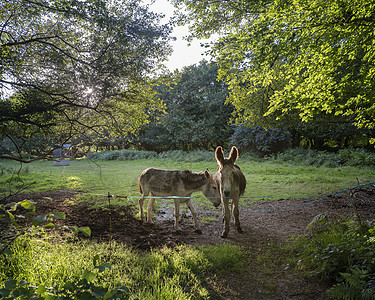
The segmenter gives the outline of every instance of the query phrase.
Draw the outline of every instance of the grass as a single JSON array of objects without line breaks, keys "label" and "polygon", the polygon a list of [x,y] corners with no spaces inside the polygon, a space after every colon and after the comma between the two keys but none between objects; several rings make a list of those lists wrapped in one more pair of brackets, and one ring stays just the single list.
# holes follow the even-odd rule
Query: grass
[{"label": "grass", "polygon": [[[60,288],[67,282],[78,281],[89,270],[94,271],[93,257],[98,254],[101,262],[109,262],[112,268],[102,273],[98,273],[93,284],[107,288],[126,286],[131,290],[131,299],[208,299],[210,295],[209,281],[215,280],[216,273],[224,277],[229,272],[241,274],[244,258],[250,255],[240,247],[226,244],[221,245],[183,246],[173,250],[169,248],[155,249],[146,253],[137,251],[125,245],[115,243],[110,253],[107,244],[85,241],[74,242],[50,240],[48,236],[38,234],[34,236],[22,236],[14,242],[12,250],[14,254],[0,257],[0,290],[7,278],[28,281],[33,285]],[[106,205],[105,197],[108,193],[131,196],[127,199],[113,199],[112,205],[134,205],[139,197],[137,179],[141,172],[148,167],[167,169],[189,169],[195,171],[202,171],[208,168],[213,172],[218,168],[215,161],[204,154],[204,160],[198,160],[196,154],[184,159],[180,152],[175,152],[172,157],[156,155],[146,158],[126,160],[99,160],[93,161],[86,159],[72,160],[70,166],[54,166],[52,162],[38,161],[27,165],[9,161],[0,161],[0,193],[4,196],[19,189],[25,192],[37,192],[62,189],[84,191],[80,201],[88,201],[94,206]],[[297,198],[309,196],[317,197],[364,183],[375,182],[375,171],[372,167],[334,166],[322,164],[318,165],[311,165],[300,162],[291,163],[282,159],[253,159],[249,156],[243,156],[237,161],[247,179],[247,188],[244,197],[251,202],[263,199]],[[262,269],[258,271],[266,276],[271,275],[274,250],[256,253],[253,258]],[[213,209],[207,199],[194,200],[196,206]],[[269,293],[273,293],[275,289],[273,282],[268,282]]]},{"label": "grass", "polygon": [[[217,271],[224,274],[230,270],[241,271],[241,250],[238,246],[232,245],[209,246],[207,247],[181,246],[173,250],[166,247],[160,250],[153,250],[147,253],[140,252],[121,244],[113,243],[110,251],[107,244],[87,241],[58,243],[39,238],[31,238],[25,236],[16,240],[11,249],[13,253],[5,265],[5,260],[0,260],[0,283],[10,277],[18,281],[25,281],[36,287],[42,286],[51,288],[49,290],[62,290],[67,283],[72,284],[79,281],[88,272],[94,272],[97,276],[91,284],[105,288],[112,288],[120,286],[125,286],[130,289],[131,299],[209,299],[209,293],[206,280],[213,277],[211,271]],[[99,255],[99,263],[108,262],[112,267],[101,274],[94,270],[93,259],[95,254]]]},{"label": "grass", "polygon": [[[130,202],[134,205],[139,197],[137,179],[143,170],[151,166],[164,169],[188,169],[198,172],[209,168],[212,172],[216,171],[217,165],[215,161],[186,161],[161,158],[144,159],[123,161],[91,161],[86,159],[72,160],[70,166],[54,166],[52,162],[40,161],[27,165],[22,165],[18,163],[7,161],[0,163],[0,190],[2,194],[22,188],[26,191],[45,191],[57,189],[63,189],[85,191],[92,199],[97,195],[107,195],[108,193],[129,196]],[[272,160],[251,160],[239,158],[238,163],[247,178],[247,186],[244,197],[254,201],[261,199],[267,199],[271,200],[285,198],[315,197],[341,190],[361,184],[375,181],[375,169],[368,167],[353,167],[349,166],[331,167],[294,164]],[[207,205],[208,200],[202,200],[202,204]],[[122,199],[120,203],[127,203]]]}]

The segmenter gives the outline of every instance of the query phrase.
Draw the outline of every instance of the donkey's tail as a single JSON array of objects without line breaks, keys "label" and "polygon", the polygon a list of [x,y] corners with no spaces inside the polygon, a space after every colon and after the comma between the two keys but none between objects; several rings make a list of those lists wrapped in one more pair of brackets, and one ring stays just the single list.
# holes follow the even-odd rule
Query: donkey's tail
[{"label": "donkey's tail", "polygon": [[142,186],[140,182],[140,178],[138,178],[138,185],[139,191],[142,195],[143,193],[143,191]]}]

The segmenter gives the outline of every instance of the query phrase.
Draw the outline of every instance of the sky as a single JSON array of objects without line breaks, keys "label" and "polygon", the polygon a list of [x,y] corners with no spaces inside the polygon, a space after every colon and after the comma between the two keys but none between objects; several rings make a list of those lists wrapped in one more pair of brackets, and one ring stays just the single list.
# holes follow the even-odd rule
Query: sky
[{"label": "sky", "polygon": [[[170,43],[173,49],[173,52],[169,59],[165,64],[170,71],[174,71],[176,69],[181,70],[184,66],[188,66],[193,64],[197,64],[203,59],[210,60],[210,56],[202,55],[208,49],[200,46],[201,42],[205,42],[208,40],[198,40],[194,39],[189,47],[187,41],[182,38],[188,34],[188,26],[178,26],[180,27],[175,27],[171,35],[177,38],[177,40]],[[149,9],[157,13],[161,13],[165,14],[165,18],[163,19],[163,23],[168,21],[170,17],[172,17],[174,8],[173,5],[166,0],[144,0],[144,3],[147,4],[154,2]]]}]

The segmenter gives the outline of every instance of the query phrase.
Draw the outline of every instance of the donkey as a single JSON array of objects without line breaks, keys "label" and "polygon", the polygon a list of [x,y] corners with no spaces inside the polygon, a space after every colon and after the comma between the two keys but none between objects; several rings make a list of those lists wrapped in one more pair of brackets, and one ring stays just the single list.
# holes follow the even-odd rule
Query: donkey
[{"label": "donkey", "polygon": [[178,221],[179,217],[179,207],[181,203],[186,203],[192,214],[196,230],[194,231],[200,235],[202,232],[199,225],[196,212],[192,204],[190,196],[193,192],[200,191],[210,200],[215,207],[219,206],[221,202],[217,185],[208,169],[204,172],[195,173],[188,170],[163,170],[152,168],[148,168],[142,172],[138,180],[139,191],[142,195],[139,200],[140,214],[141,221],[144,222],[144,217],[143,208],[144,198],[150,195],[150,199],[147,205],[147,221],[152,224],[151,211],[155,199],[154,196],[167,198],[173,196],[175,207],[175,228],[177,232],[181,231]]},{"label": "donkey", "polygon": [[223,147],[218,146],[215,151],[215,157],[219,166],[217,171],[214,176],[214,178],[219,188],[219,192],[221,197],[221,201],[223,205],[223,212],[224,230],[222,233],[221,237],[225,239],[228,235],[230,226],[231,213],[229,207],[229,203],[231,199],[232,211],[236,228],[239,233],[243,233],[240,225],[239,216],[239,198],[244,193],[246,186],[246,179],[239,167],[235,163],[238,157],[238,149],[233,145],[228,158],[224,157]]}]

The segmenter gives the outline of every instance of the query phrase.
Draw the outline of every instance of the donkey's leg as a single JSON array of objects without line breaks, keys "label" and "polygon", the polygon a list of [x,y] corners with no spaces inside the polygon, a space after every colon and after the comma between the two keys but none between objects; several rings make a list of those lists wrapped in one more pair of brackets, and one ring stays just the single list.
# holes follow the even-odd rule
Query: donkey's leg
[{"label": "donkey's leg", "polygon": [[189,199],[186,203],[191,212],[194,222],[194,225],[196,229],[195,232],[199,234],[203,234],[202,233],[197,217],[197,214],[192,204],[191,199]]},{"label": "donkey's leg", "polygon": [[232,210],[236,228],[239,233],[243,233],[243,230],[241,228],[239,218],[239,198],[233,198],[232,203]]},{"label": "donkey's leg", "polygon": [[143,208],[144,198],[144,194],[142,194],[142,195],[138,202],[139,202],[140,212],[140,218],[143,223],[144,221],[144,217]]},{"label": "donkey's leg", "polygon": [[230,221],[231,215],[229,207],[229,199],[227,198],[222,198],[223,212],[224,230],[222,233],[221,237],[225,239],[228,235],[230,227]]},{"label": "donkey's leg", "polygon": [[179,209],[180,203],[180,199],[176,199],[174,200],[175,206],[175,224],[174,226],[177,232],[181,232],[181,230],[179,226],[179,221],[180,207]]},{"label": "donkey's leg", "polygon": [[152,194],[150,194],[150,198],[147,205],[147,222],[149,223],[153,223],[152,220],[152,209],[155,199]]}]

